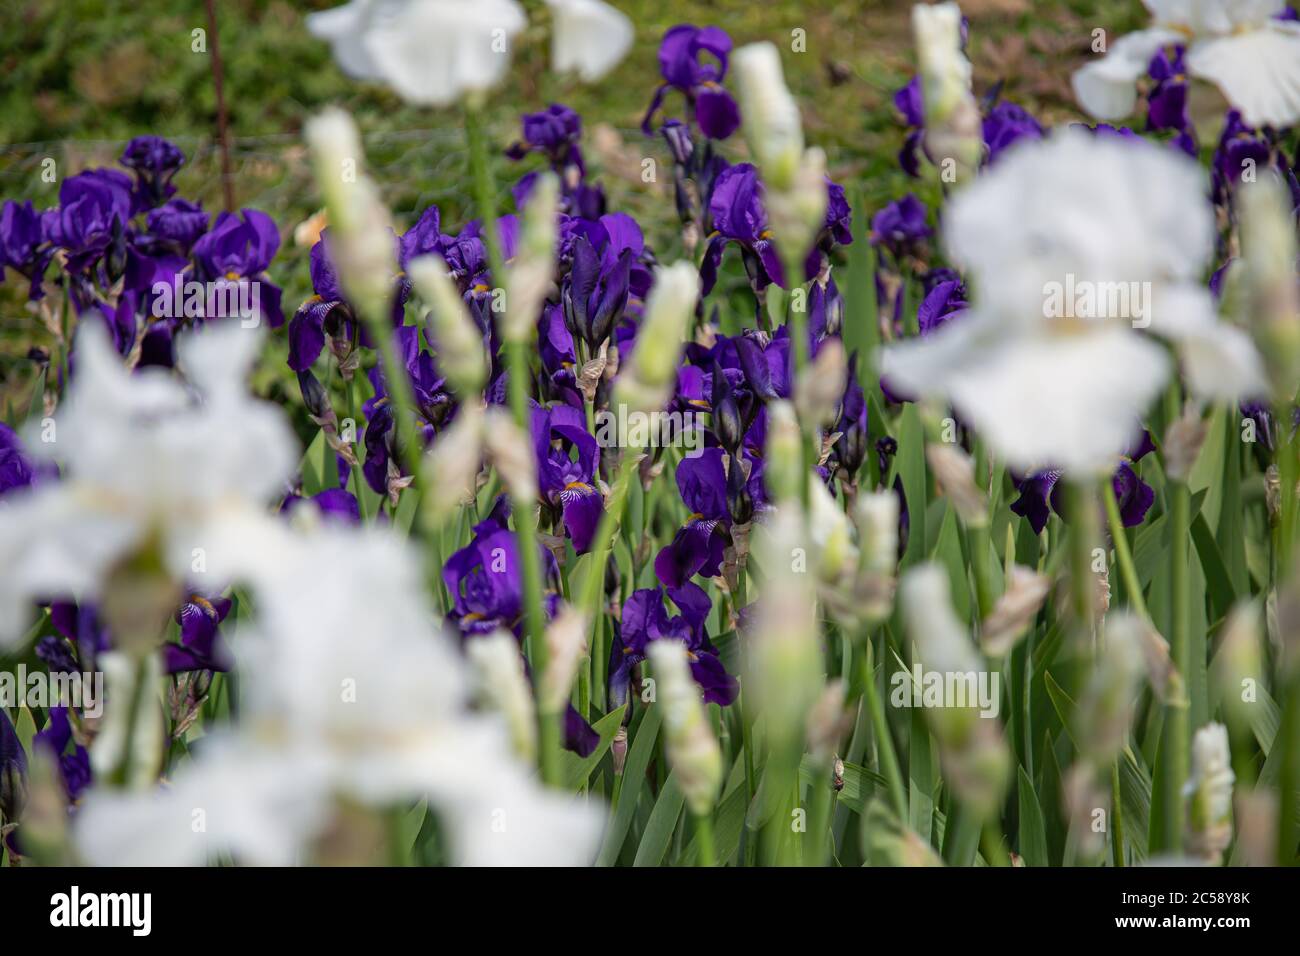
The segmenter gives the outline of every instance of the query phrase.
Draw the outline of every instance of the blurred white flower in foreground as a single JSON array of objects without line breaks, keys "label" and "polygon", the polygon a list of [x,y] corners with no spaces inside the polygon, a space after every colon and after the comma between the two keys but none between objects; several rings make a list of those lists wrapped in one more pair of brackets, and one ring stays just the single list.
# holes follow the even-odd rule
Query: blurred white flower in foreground
[{"label": "blurred white flower in foreground", "polygon": [[1168,45],[1184,45],[1186,70],[1192,75],[1214,82],[1250,126],[1288,126],[1300,119],[1300,23],[1275,19],[1286,8],[1285,0],[1143,0],[1155,19],[1152,27],[1120,38],[1113,43],[1107,55],[1074,73],[1074,90],[1083,108],[1100,119],[1118,119],[1132,114],[1136,99],[1135,82],[1144,75],[1155,52]]},{"label": "blurred white flower in foreground", "polygon": [[912,11],[912,27],[917,47],[925,115],[925,151],[937,165],[952,160],[964,179],[978,168],[983,149],[980,112],[971,89],[972,67],[963,49],[961,10],[955,2],[936,4],[915,4]]},{"label": "blurred white flower in foreground", "polygon": [[1190,160],[1162,147],[1066,129],[1045,140],[1016,145],[997,166],[952,198],[943,225],[951,259],[966,269],[975,289],[975,302],[967,313],[929,335],[884,350],[881,369],[891,384],[918,394],[943,396],[987,438],[1009,465],[1024,470],[1049,465],[1083,477],[1109,470],[1136,430],[1139,417],[1165,384],[1170,371],[1167,356],[1144,332],[1156,333],[1175,344],[1191,389],[1204,399],[1228,400],[1257,393],[1263,386],[1263,366],[1245,331],[1219,321],[1203,277],[1213,251],[1214,226],[1200,171]]},{"label": "blurred white flower in foreground", "polygon": [[632,44],[635,32],[632,22],[625,14],[601,0],[547,0],[554,21],[552,65],[557,72],[576,71],[583,81],[592,82],[603,77],[626,55]]},{"label": "blurred white flower in foreground", "polygon": [[297,462],[297,442],[281,409],[248,396],[243,379],[262,347],[262,335],[233,323],[214,324],[179,339],[179,363],[190,389],[169,370],[149,368],[128,372],[101,325],[90,323],[79,329],[75,350],[76,363],[67,398],[53,424],[35,431],[27,443],[33,454],[59,461],[63,478],[6,496],[6,507],[0,508],[0,642],[17,637],[28,620],[32,601],[69,596],[85,601],[98,598],[110,568],[144,548],[157,547],[159,558],[174,581],[193,580],[212,562],[234,569],[250,554],[243,540],[222,535],[230,550],[217,553],[217,529],[233,522],[253,528],[275,520],[264,509],[280,493]]},{"label": "blurred white flower in foreground", "polygon": [[453,104],[467,94],[487,92],[501,81],[509,64],[513,38],[527,26],[526,14],[516,0],[356,0],[344,6],[308,16],[307,23],[312,33],[330,42],[339,66],[355,78],[384,81],[409,103],[440,106]]},{"label": "blurred white flower in foreground", "polygon": [[[563,793],[546,791],[515,756],[505,724],[498,715],[476,715],[469,708],[475,685],[470,670],[425,601],[418,557],[391,530],[325,526],[304,530],[286,526],[262,542],[271,549],[252,579],[256,617],[252,635],[244,634],[237,646],[244,693],[240,724],[194,743],[195,760],[181,769],[170,787],[156,793],[91,792],[78,815],[78,846],[93,864],[201,865],[218,852],[230,853],[239,863],[282,865],[302,860],[322,837],[340,799],[381,809],[408,807],[425,796],[442,819],[454,862],[475,865],[588,864],[599,839],[599,812]],[[198,809],[205,825],[197,834],[193,826]]]},{"label": "blurred white flower in foreground", "polygon": [[[469,94],[483,94],[502,82],[510,62],[514,40],[527,26],[527,15],[517,0],[354,0],[349,4],[306,16],[310,32],[329,42],[339,67],[354,78],[384,82],[409,103],[442,106],[454,104]],[[575,71],[583,81],[592,82],[605,76],[627,53],[634,39],[634,26],[626,15],[600,0],[547,0],[553,16],[553,68],[559,72]]]}]

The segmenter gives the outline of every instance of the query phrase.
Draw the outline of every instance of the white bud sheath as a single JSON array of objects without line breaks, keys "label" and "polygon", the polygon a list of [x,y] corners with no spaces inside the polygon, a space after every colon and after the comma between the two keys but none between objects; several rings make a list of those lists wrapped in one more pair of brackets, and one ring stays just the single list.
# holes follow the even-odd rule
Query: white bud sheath
[{"label": "white bud sheath", "polygon": [[768,420],[765,451],[767,466],[764,476],[773,500],[777,503],[796,502],[800,495],[800,484],[803,462],[802,435],[793,405],[789,401],[777,400],[767,404]]},{"label": "white bud sheath", "polygon": [[559,713],[567,701],[581,661],[588,651],[587,636],[590,629],[590,622],[587,615],[566,603],[547,626],[545,633],[548,654],[539,689],[539,700],[544,710],[549,713]]},{"label": "white bud sheath", "polygon": [[430,529],[441,528],[458,509],[472,502],[483,457],[485,418],[481,404],[464,403],[450,425],[441,432],[426,455],[429,480],[425,489],[424,521]]},{"label": "white bud sheath", "polygon": [[656,701],[663,710],[663,723],[668,757],[688,806],[695,815],[708,814],[714,805],[722,782],[723,769],[720,748],[711,730],[698,687],[691,676],[685,647],[680,641],[664,638],[650,642],[647,653],[656,683]]},{"label": "white bud sheath", "polygon": [[700,281],[696,268],[689,262],[679,261],[658,271],[647,300],[644,318],[629,360],[620,373],[616,387],[615,404],[625,404],[630,412],[658,413],[670,398],[687,333],[699,297]]},{"label": "white bud sheath", "polygon": [[534,453],[529,436],[519,429],[505,408],[494,406],[485,411],[484,439],[489,456],[514,501],[532,501],[537,497],[538,491]]},{"label": "white bud sheath", "polygon": [[364,174],[364,154],[355,124],[347,113],[337,108],[329,108],[307,122],[303,132],[310,150],[316,181],[325,199],[331,230],[330,254],[345,292],[366,315],[373,316],[385,311],[392,294],[392,278],[397,272],[396,241],[388,211],[381,199],[375,184]]},{"label": "white bud sheath", "polygon": [[506,318],[501,329],[508,342],[526,342],[535,334],[536,324],[543,303],[553,282],[555,266],[556,224],[559,189],[558,177],[547,171],[538,177],[528,197],[522,216],[520,248],[508,270],[506,278],[507,299]]},{"label": "white bud sheath", "polygon": [[955,161],[959,170],[967,176],[978,166],[982,150],[979,110],[971,91],[972,67],[962,49],[961,29],[962,14],[955,1],[931,5],[919,3],[913,7],[912,22],[918,57],[924,106],[926,150],[933,162],[942,166],[947,161]]},{"label": "white bud sheath", "polygon": [[798,106],[785,83],[778,48],[769,41],[743,46],[735,52],[732,59],[745,135],[769,190],[786,193],[793,185],[804,151],[804,139]]},{"label": "white bud sheath", "polygon": [[1232,799],[1235,776],[1231,768],[1231,758],[1227,728],[1221,724],[1211,723],[1199,729],[1192,740],[1191,771],[1183,792],[1187,802],[1186,824],[1189,851],[1214,863],[1218,863],[1232,836]]},{"label": "white bud sheath", "polygon": [[1276,176],[1269,172],[1255,182],[1243,184],[1238,194],[1241,219],[1241,242],[1245,263],[1246,317],[1250,322],[1278,399],[1288,401],[1293,397],[1296,381],[1300,379],[1300,283],[1296,276],[1297,250],[1296,229],[1289,196]]},{"label": "white bud sheath", "polygon": [[475,324],[443,260],[435,255],[424,255],[413,260],[408,264],[407,273],[415,290],[430,307],[428,318],[431,343],[436,350],[439,370],[443,372],[461,399],[476,399],[487,379],[488,367],[481,333]]},{"label": "white bud sheath", "polygon": [[531,763],[536,758],[537,732],[532,695],[518,641],[507,631],[499,629],[485,636],[475,638],[467,642],[466,651],[477,673],[479,698],[504,716],[515,753],[525,762]]},{"label": "white bud sheath", "polygon": [[858,529],[859,545],[862,554],[864,569],[875,573],[892,574],[897,566],[898,555],[900,510],[897,495],[891,490],[860,493],[854,508],[854,519]]}]

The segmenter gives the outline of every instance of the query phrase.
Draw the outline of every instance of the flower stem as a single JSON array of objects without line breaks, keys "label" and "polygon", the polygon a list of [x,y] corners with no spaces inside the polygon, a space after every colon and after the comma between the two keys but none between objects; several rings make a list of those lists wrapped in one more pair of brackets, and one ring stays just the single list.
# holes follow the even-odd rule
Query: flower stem
[{"label": "flower stem", "polygon": [[713,867],[717,866],[714,839],[712,819],[708,813],[693,815],[698,848],[697,865],[701,867]]},{"label": "flower stem", "polygon": [[1129,546],[1117,500],[1110,480],[1102,480],[1102,494],[1117,562],[1128,598],[1134,609],[1145,621],[1150,622],[1150,616],[1146,606],[1140,581]]},{"label": "flower stem", "polygon": [[[511,493],[511,508],[518,545],[523,582],[525,643],[530,657],[535,682],[540,682],[545,674],[547,653],[544,637],[545,619],[542,600],[542,575],[538,551],[536,502]],[[470,162],[480,223],[480,234],[487,250],[493,283],[502,283],[506,275],[499,242],[496,209],[496,190],[491,171],[486,138],[478,108],[471,106],[465,110]],[[524,436],[530,434],[528,386],[531,378],[526,342],[507,338],[503,333],[507,368],[508,400],[514,423]],[[559,765],[559,716],[539,710],[541,767],[543,779],[552,785],[558,781]]]},{"label": "flower stem", "polygon": [[[1176,702],[1166,707],[1160,743],[1162,771],[1158,779],[1161,828],[1152,841],[1154,850],[1174,854],[1182,850],[1183,804],[1182,789],[1188,773],[1189,753],[1189,710],[1185,703]],[[1189,672],[1188,666],[1190,619],[1189,615],[1190,581],[1188,554],[1190,531],[1190,493],[1185,481],[1172,480],[1168,489],[1171,512],[1171,588],[1170,599],[1171,627],[1170,656],[1176,671],[1185,677]]]}]

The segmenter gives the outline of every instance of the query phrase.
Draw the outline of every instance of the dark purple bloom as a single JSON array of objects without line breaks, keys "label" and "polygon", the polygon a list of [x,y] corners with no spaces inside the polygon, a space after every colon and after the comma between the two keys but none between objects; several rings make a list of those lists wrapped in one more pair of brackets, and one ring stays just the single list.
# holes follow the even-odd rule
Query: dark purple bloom
[{"label": "dark purple bloom", "polygon": [[34,209],[31,201],[20,203],[10,200],[0,206],[0,282],[3,282],[5,267],[12,268],[30,281],[29,298],[35,300],[43,297],[42,278],[53,254],[53,248],[47,241],[44,226],[44,217]]},{"label": "dark purple bloom", "polygon": [[[1111,480],[1124,527],[1140,526],[1154,501],[1154,491],[1137,474],[1131,466],[1155,448],[1145,429],[1117,466]],[[1021,496],[1009,506],[1013,512],[1027,519],[1036,533],[1041,533],[1053,512],[1067,521],[1061,497],[1060,470],[1049,469],[1035,473],[1019,482],[1018,489]]]},{"label": "dark purple bloom", "polygon": [[563,404],[547,409],[536,405],[532,410],[531,427],[538,472],[539,491],[548,509],[559,511],[560,518],[577,554],[585,553],[589,548],[604,509],[602,493],[596,488],[596,472],[599,460],[599,449],[596,439],[587,431],[584,412],[570,405]]},{"label": "dark purple bloom", "polygon": [[709,139],[720,140],[728,138],[740,125],[739,107],[724,85],[732,43],[727,33],[719,27],[700,28],[690,24],[678,24],[665,33],[659,52],[659,63],[664,82],[657,88],[642,123],[642,131],[650,136],[654,118],[668,92],[675,89],[683,94],[702,133]]},{"label": "dark purple bloom", "polygon": [[561,299],[566,327],[575,340],[581,339],[587,347],[587,355],[594,355],[607,339],[628,305],[632,264],[636,254],[632,248],[622,248],[611,261],[609,255],[600,255],[585,234],[573,242],[571,267],[561,286]]},{"label": "dark purple bloom", "polygon": [[928,291],[918,309],[918,327],[921,335],[928,335],[964,312],[968,305],[964,285],[960,279],[947,279],[937,283]]},{"label": "dark purple bloom", "polygon": [[226,672],[232,662],[219,631],[219,626],[228,614],[233,602],[227,598],[207,598],[199,594],[192,594],[176,612],[175,617],[180,629],[180,642],[163,644],[165,671],[170,674],[204,670]]},{"label": "dark purple bloom", "polygon": [[926,206],[914,195],[909,193],[901,199],[890,203],[872,218],[870,236],[872,244],[882,246],[899,258],[913,251],[921,242],[933,233],[928,223]]},{"label": "dark purple bloom", "polygon": [[27,487],[52,474],[52,468],[35,464],[27,455],[18,435],[7,425],[0,421],[0,496],[13,489]]},{"label": "dark purple bloom", "polygon": [[[399,352],[413,389],[420,436],[425,443],[432,439],[434,431],[445,423],[453,409],[452,398],[431,354],[421,346],[420,331],[416,326],[402,326],[394,331]],[[366,456],[362,471],[372,489],[381,495],[388,492],[390,472],[395,469],[400,456],[394,444],[399,439],[399,430],[395,428],[382,365],[377,363],[368,373],[375,395],[362,406],[368,420],[364,438]]]},{"label": "dark purple bloom", "polygon": [[986,114],[982,123],[982,135],[987,151],[987,162],[991,163],[997,160],[1000,154],[1015,142],[1026,139],[1040,139],[1045,133],[1040,123],[1027,111],[1018,105],[1007,101],[999,101]]},{"label": "dark purple bloom", "polygon": [[15,821],[19,815],[22,781],[27,769],[27,756],[5,709],[0,708],[0,816],[6,821]]},{"label": "dark purple bloom", "polygon": [[351,305],[346,302],[328,251],[328,228],[310,250],[309,267],[315,295],[305,300],[288,322],[289,349],[288,364],[294,372],[303,372],[313,365],[329,340],[334,346],[333,350],[341,362],[350,355],[356,343],[360,327]]},{"label": "dark purple bloom", "polygon": [[262,314],[273,328],[279,328],[284,321],[281,305],[281,290],[267,279],[266,271],[279,248],[280,238],[275,222],[264,213],[254,209],[243,209],[239,215],[224,211],[219,214],[211,230],[200,238],[192,249],[200,281],[257,282]]},{"label": "dark purple bloom", "polygon": [[175,198],[149,211],[146,217],[147,235],[140,240],[149,240],[150,251],[156,254],[159,247],[183,256],[188,256],[195,243],[207,230],[210,218],[201,205],[181,198]]},{"label": "dark purple bloom", "polygon": [[563,176],[568,170],[573,169],[579,179],[585,174],[585,167],[579,146],[582,128],[581,118],[574,110],[561,104],[551,104],[545,111],[522,115],[522,139],[511,145],[506,154],[512,159],[520,160],[530,153],[536,152],[546,156],[552,169]]},{"label": "dark purple bloom", "polygon": [[94,605],[58,601],[50,604],[50,619],[55,629],[66,641],[75,654],[78,669],[93,669],[99,653],[108,650],[112,645],[111,635],[99,617],[97,609]]},{"label": "dark purple bloom", "polygon": [[1212,166],[1216,201],[1224,202],[1234,186],[1241,181],[1247,170],[1254,168],[1261,170],[1269,165],[1271,160],[1271,150],[1267,139],[1257,130],[1247,125],[1238,111],[1232,109],[1227,115],[1223,131],[1214,154]]},{"label": "dark purple bloom", "polygon": [[136,186],[134,192],[136,210],[151,209],[175,194],[175,188],[170,181],[185,161],[185,157],[179,148],[167,140],[157,136],[147,135],[138,137],[129,142],[120,160],[121,164],[133,170],[136,178]]},{"label": "dark purple bloom", "polygon": [[729,539],[728,475],[724,460],[725,454],[721,448],[705,448],[683,459],[677,468],[676,479],[682,500],[691,513],[670,544],[661,549],[655,559],[656,577],[669,588],[681,588],[696,574],[709,578],[720,574],[726,544]]},{"label": "dark purple bloom", "polygon": [[924,113],[923,98],[920,77],[915,75],[906,85],[894,94],[894,103],[909,128],[904,144],[897,156],[900,166],[906,174],[917,179],[920,174],[920,157],[923,151],[924,133]]},{"label": "dark purple bloom", "polygon": [[839,466],[847,475],[850,481],[854,479],[866,458],[869,445],[868,408],[864,392],[858,381],[857,372],[857,356],[854,352],[849,359],[845,392],[841,402],[839,419],[832,431],[840,433],[833,450]]},{"label": "dark purple bloom", "polygon": [[702,294],[707,296],[716,283],[717,273],[727,246],[732,243],[739,245],[751,286],[758,292],[773,283],[784,285],[784,277],[780,258],[768,228],[766,211],[763,205],[763,187],[754,166],[750,164],[738,164],[721,172],[715,181],[708,208],[711,231],[701,267]]},{"label": "dark purple bloom", "polygon": [[704,622],[712,606],[706,592],[696,585],[687,583],[680,587],[668,589],[667,595],[681,611],[680,615],[669,617],[663,603],[663,593],[659,588],[636,590],[623,605],[618,632],[612,644],[609,666],[609,698],[612,706],[620,706],[626,702],[634,668],[645,660],[648,646],[652,641],[665,638],[678,640],[685,644],[692,677],[702,690],[704,702],[727,706],[735,700],[739,689],[738,681],[727,672],[707,635]]},{"label": "dark purple bloom", "polygon": [[352,493],[341,487],[325,489],[308,498],[295,494],[288,495],[282,504],[281,514],[289,514],[308,500],[314,503],[319,510],[322,518],[328,521],[336,521],[346,524],[359,524],[361,519],[358,501]]},{"label": "dark purple bloom", "polygon": [[57,763],[64,788],[69,801],[75,803],[92,780],[92,773],[87,749],[75,741],[67,708],[63,706],[50,707],[48,721],[44,729],[35,735],[32,742],[33,750],[44,748]]},{"label": "dark purple bloom", "polygon": [[110,275],[120,274],[125,258],[125,234],[132,215],[132,182],[128,176],[115,170],[100,169],[84,172],[64,180],[59,190],[59,207],[46,215],[44,223],[48,239],[67,253],[67,272],[84,273],[107,253],[111,251],[110,262]]}]

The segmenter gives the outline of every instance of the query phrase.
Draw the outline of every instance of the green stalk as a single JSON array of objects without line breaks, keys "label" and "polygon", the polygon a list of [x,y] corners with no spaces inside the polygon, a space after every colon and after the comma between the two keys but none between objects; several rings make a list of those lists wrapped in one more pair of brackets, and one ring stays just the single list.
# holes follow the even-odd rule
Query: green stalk
[{"label": "green stalk", "polygon": [[1140,581],[1129,546],[1118,504],[1111,481],[1107,479],[1102,481],[1102,493],[1108,520],[1108,524],[1115,550],[1117,562],[1128,598],[1134,609],[1146,622],[1151,623],[1150,615],[1146,606]]},{"label": "green stalk", "polygon": [[[536,502],[511,493],[511,508],[519,550],[524,596],[524,633],[535,682],[540,683],[546,670],[547,652],[544,638],[545,618],[543,609],[541,564],[538,552]],[[496,190],[491,171],[486,139],[478,109],[470,105],[466,110],[466,124],[477,209],[494,283],[503,282],[506,275],[497,233]],[[528,343],[506,339],[504,349],[506,354],[509,405],[515,425],[524,436],[530,434],[528,387],[531,377],[527,351]],[[551,785],[559,782],[559,716],[539,709],[540,759],[543,779]]]},{"label": "green stalk", "polygon": [[696,864],[701,867],[713,867],[717,865],[714,844],[713,826],[711,816],[707,813],[693,815],[697,843],[699,850]]},{"label": "green stalk", "polygon": [[[1162,808],[1162,829],[1153,836],[1152,848],[1157,851],[1175,854],[1181,851],[1183,832],[1183,800],[1181,791],[1188,775],[1190,730],[1189,726],[1190,712],[1186,705],[1167,706],[1160,744],[1162,769],[1155,798]],[[1179,675],[1187,675],[1190,640],[1190,576],[1188,551],[1190,534],[1190,492],[1184,481],[1172,480],[1169,485],[1171,516],[1171,626],[1170,657]]]},{"label": "green stalk", "polygon": [[351,466],[352,475],[356,488],[356,497],[362,524],[369,523],[370,517],[367,512],[365,497],[363,491],[365,480],[359,457],[355,455],[356,446],[361,444],[356,434],[355,429],[359,429],[363,420],[362,411],[362,405],[357,384],[357,369],[347,381],[347,391],[349,414],[354,423],[354,454],[357,460]]},{"label": "green stalk", "polygon": [[864,687],[874,735],[876,742],[881,772],[885,776],[892,803],[901,823],[906,824],[909,819],[907,793],[894,749],[880,695],[874,679],[873,644],[869,637],[864,643],[864,653],[861,664]]}]

